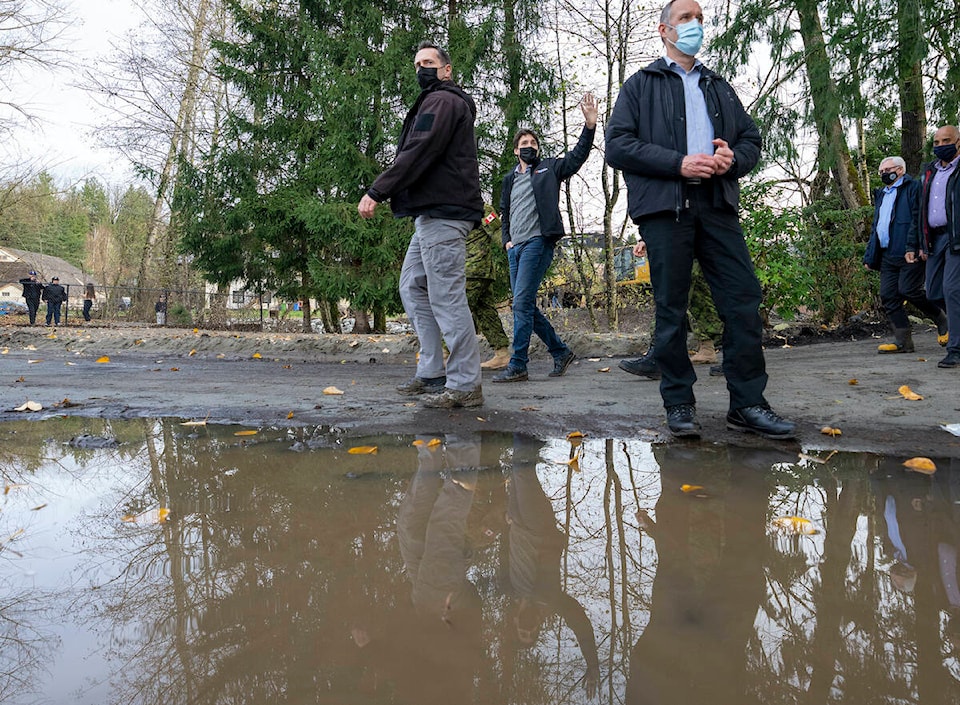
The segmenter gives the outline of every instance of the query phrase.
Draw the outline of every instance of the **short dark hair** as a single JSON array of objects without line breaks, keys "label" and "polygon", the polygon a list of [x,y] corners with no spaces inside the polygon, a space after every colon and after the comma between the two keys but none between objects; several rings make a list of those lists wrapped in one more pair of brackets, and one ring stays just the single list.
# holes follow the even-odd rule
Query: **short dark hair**
[{"label": "short dark hair", "polygon": [[513,139],[513,148],[517,149],[520,141],[524,136],[529,135],[533,137],[539,148],[539,138],[537,134],[534,130],[527,128],[522,128],[518,130]]},{"label": "short dark hair", "polygon": [[417,52],[424,49],[434,49],[437,53],[443,65],[451,65],[451,58],[447,51],[432,41],[425,40],[420,42],[417,48]]}]

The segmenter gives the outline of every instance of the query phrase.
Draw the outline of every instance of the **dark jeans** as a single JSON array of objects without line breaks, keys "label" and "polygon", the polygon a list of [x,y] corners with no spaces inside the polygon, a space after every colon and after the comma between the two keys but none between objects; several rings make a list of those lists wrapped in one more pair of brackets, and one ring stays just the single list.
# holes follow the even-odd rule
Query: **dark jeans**
[{"label": "dark jeans", "polygon": [[960,253],[953,253],[949,246],[949,235],[944,233],[935,237],[929,257],[926,264],[926,288],[928,298],[935,303],[942,305],[948,317],[949,339],[947,346],[947,352],[960,352]]},{"label": "dark jeans", "polygon": [[880,275],[880,298],[891,325],[896,329],[910,329],[909,319],[904,307],[904,299],[912,304],[926,316],[936,321],[942,310],[927,299],[924,289],[925,262],[921,260],[913,263],[907,263],[903,256],[893,256],[884,251],[881,262]]},{"label": "dark jeans", "polygon": [[46,324],[49,325],[52,319],[55,325],[59,325],[61,317],[61,302],[52,303],[54,302],[47,302]]},{"label": "dark jeans", "polygon": [[34,325],[36,322],[36,318],[40,303],[40,299],[36,299],[28,298],[30,299],[25,299],[28,310],[29,320],[31,325]]},{"label": "dark jeans", "polygon": [[508,255],[511,287],[513,295],[514,333],[510,368],[525,371],[529,359],[528,352],[531,336],[535,333],[544,343],[555,360],[566,354],[568,349],[556,333],[549,321],[536,306],[537,292],[544,276],[553,259],[554,245],[546,243],[542,237],[534,237],[507,250]]},{"label": "dark jeans", "polygon": [[647,245],[656,309],[655,355],[662,374],[660,390],[665,407],[695,402],[693,387],[696,376],[687,351],[687,312],[694,257],[698,261],[708,284],[723,326],[723,367],[730,399],[730,410],[767,403],[763,395],[767,381],[762,345],[762,321],[759,314],[762,294],[744,239],[737,213],[713,206],[713,186],[708,181],[705,185],[688,188],[687,207],[678,214],[671,212],[643,218],[639,229]]},{"label": "dark jeans", "polygon": [[90,312],[92,307],[93,301],[89,299],[85,299],[83,303],[83,309],[82,313],[85,321],[89,322],[91,319]]}]

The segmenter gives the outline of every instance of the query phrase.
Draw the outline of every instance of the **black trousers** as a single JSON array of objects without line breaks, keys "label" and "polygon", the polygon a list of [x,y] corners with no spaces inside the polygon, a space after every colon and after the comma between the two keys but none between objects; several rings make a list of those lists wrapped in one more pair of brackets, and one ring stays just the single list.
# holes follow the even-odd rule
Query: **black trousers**
[{"label": "black trousers", "polygon": [[706,180],[702,186],[686,186],[685,209],[646,217],[638,225],[647,245],[656,307],[655,355],[662,372],[660,391],[665,407],[695,402],[693,386],[697,378],[686,348],[688,306],[693,258],[699,262],[723,326],[723,367],[730,399],[730,410],[767,403],[763,395],[768,380],[762,348],[762,321],[759,314],[762,294],[746,245],[737,214],[733,211],[713,206],[713,185]]},{"label": "black trousers", "polygon": [[890,255],[884,250],[881,262],[880,275],[880,296],[883,307],[892,326],[896,329],[910,329],[909,317],[904,309],[904,300],[908,301],[926,316],[935,321],[943,311],[927,299],[924,288],[925,272],[925,262],[921,260],[908,264],[902,255],[898,257]]},{"label": "black trousers", "polygon": [[40,298],[28,298],[25,299],[28,310],[30,324],[32,325],[36,323],[36,318],[40,303]]}]

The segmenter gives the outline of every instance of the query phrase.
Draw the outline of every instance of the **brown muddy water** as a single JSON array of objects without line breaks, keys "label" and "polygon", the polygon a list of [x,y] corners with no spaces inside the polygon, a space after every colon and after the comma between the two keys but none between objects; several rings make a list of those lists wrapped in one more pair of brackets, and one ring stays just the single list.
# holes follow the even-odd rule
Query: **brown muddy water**
[{"label": "brown muddy water", "polygon": [[346,438],[336,430],[183,426],[176,420],[63,419],[0,425],[0,702],[163,705],[290,703],[650,703],[732,705],[746,703],[960,703],[960,592],[956,551],[960,542],[960,468],[939,459],[933,476],[906,471],[902,459],[850,454],[832,455],[680,444],[660,446],[624,439],[543,439],[506,435]]}]

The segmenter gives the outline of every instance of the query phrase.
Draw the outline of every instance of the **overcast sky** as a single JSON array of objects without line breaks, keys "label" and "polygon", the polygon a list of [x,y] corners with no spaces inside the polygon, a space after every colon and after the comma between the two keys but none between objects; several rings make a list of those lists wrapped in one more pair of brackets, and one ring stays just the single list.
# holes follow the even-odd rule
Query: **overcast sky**
[{"label": "overcast sky", "polygon": [[126,182],[130,177],[127,166],[117,154],[97,148],[92,132],[94,127],[105,119],[94,101],[83,91],[73,85],[101,57],[109,53],[112,42],[139,23],[140,12],[130,0],[63,0],[72,21],[57,44],[67,52],[76,66],[70,70],[47,71],[35,69],[12,80],[10,101],[25,107],[37,119],[35,124],[17,129],[11,144],[3,145],[3,159],[15,159],[18,152],[23,157],[38,158],[58,180],[79,180],[92,175],[107,183]]}]

